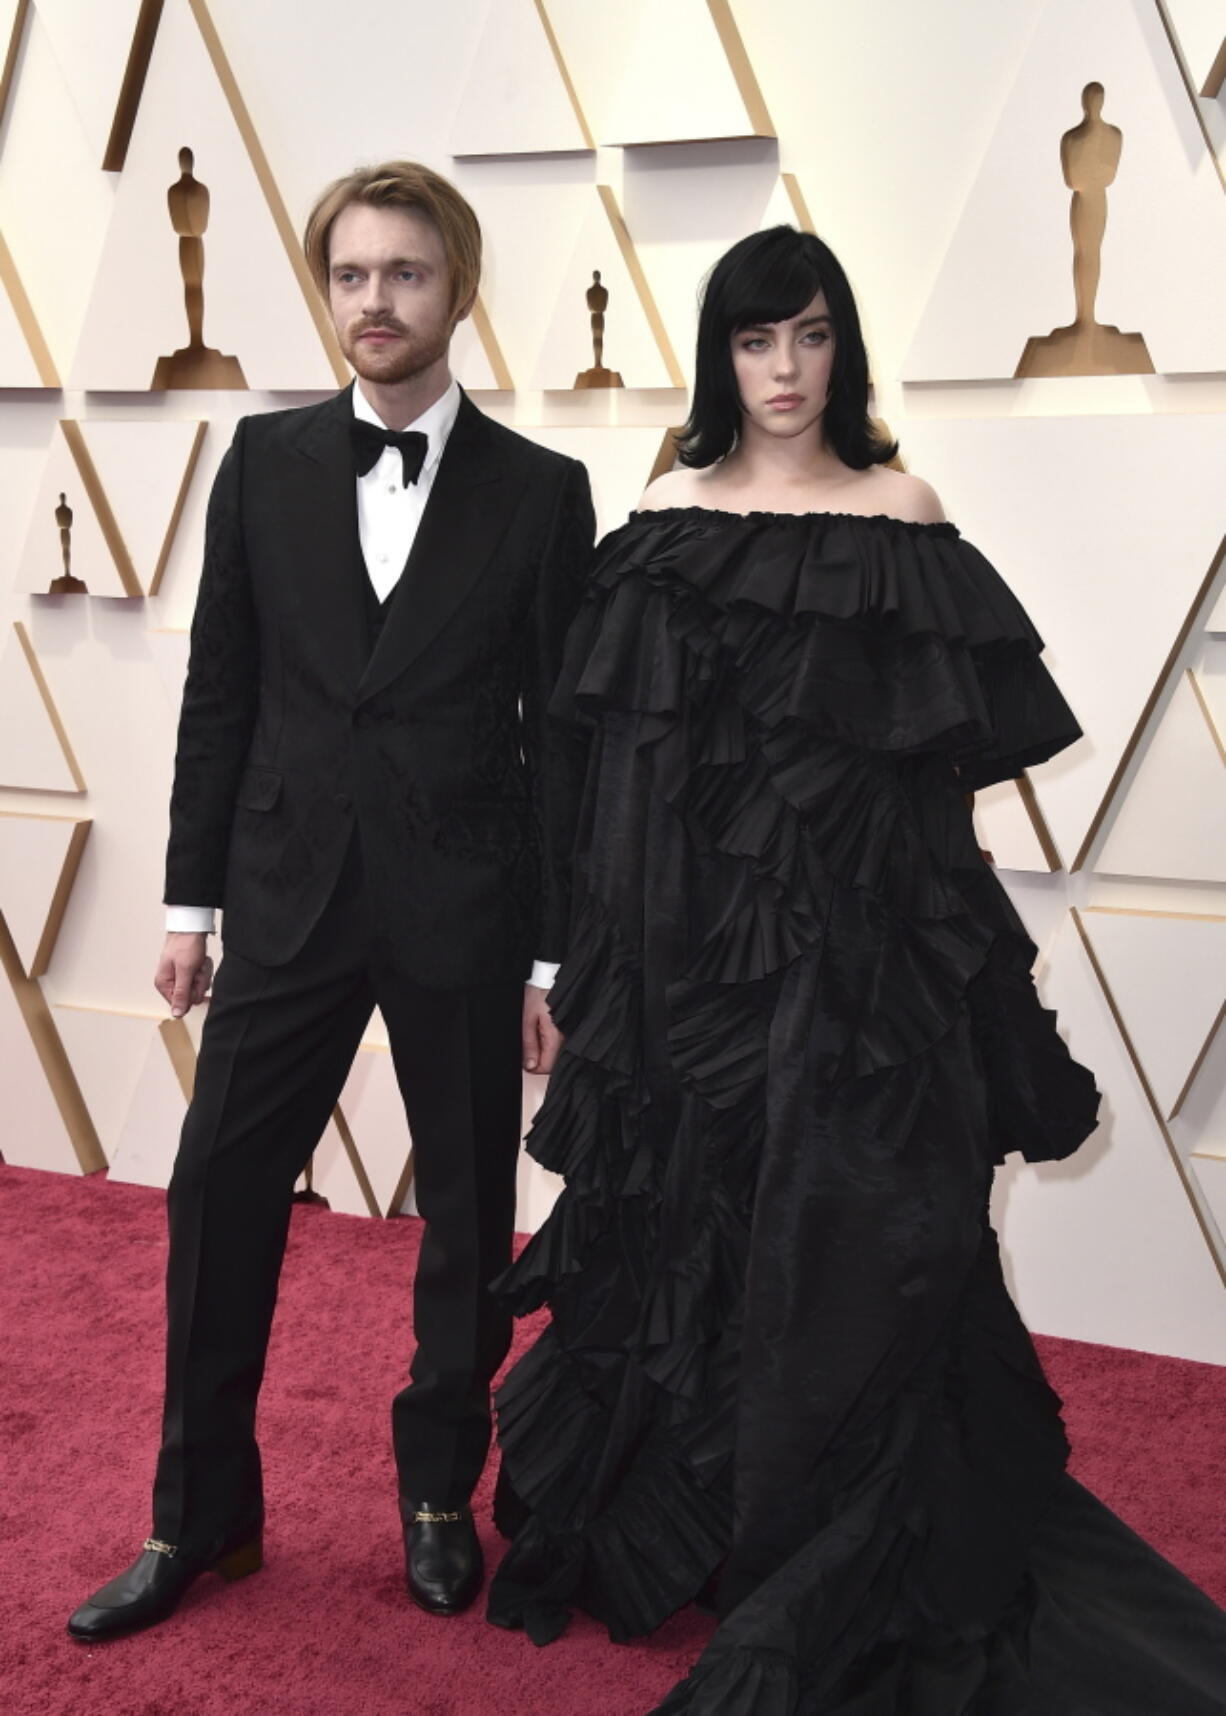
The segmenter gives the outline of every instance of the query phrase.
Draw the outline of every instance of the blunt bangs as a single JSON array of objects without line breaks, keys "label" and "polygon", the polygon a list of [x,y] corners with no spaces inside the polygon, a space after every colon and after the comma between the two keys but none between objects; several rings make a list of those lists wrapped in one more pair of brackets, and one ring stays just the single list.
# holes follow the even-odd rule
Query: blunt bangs
[{"label": "blunt bangs", "polygon": [[[749,253],[730,273],[721,296],[726,325],[724,330],[729,337],[748,328],[782,322],[798,315],[824,287],[813,258],[794,246],[781,245],[770,251],[763,247]],[[783,232],[788,235],[792,230],[784,227]]]},{"label": "blunt bangs", "polygon": [[816,236],[782,225],[743,238],[716,263],[706,282],[700,310],[693,399],[689,419],[677,438],[679,462],[691,468],[705,468],[727,456],[740,441],[742,408],[731,351],[732,337],[747,329],[786,321],[800,314],[819,292],[824,293],[832,327],[834,354],[823,429],[827,444],[849,468],[862,469],[891,460],[898,448],[877,438],[868,415],[868,363],[854,297],[845,273],[832,251]]}]

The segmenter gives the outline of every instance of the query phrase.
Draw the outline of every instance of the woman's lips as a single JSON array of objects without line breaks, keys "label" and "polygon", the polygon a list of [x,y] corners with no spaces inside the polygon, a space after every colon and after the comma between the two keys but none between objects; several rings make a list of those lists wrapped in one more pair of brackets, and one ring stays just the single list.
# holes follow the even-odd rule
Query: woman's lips
[{"label": "woman's lips", "polygon": [[792,410],[803,404],[803,396],[792,394],[775,396],[766,402],[768,407],[777,410]]}]

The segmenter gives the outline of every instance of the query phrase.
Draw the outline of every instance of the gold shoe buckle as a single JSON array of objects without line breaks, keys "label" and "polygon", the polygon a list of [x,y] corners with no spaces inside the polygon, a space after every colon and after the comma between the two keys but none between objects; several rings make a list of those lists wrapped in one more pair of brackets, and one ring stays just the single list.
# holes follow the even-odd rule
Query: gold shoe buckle
[{"label": "gold shoe buckle", "polygon": [[143,1550],[162,1554],[173,1558],[177,1552],[177,1547],[163,1541],[149,1538],[144,1541],[142,1546]]},{"label": "gold shoe buckle", "polygon": [[444,1523],[459,1522],[465,1517],[461,1511],[441,1512],[418,1511],[413,1514],[414,1523]]}]

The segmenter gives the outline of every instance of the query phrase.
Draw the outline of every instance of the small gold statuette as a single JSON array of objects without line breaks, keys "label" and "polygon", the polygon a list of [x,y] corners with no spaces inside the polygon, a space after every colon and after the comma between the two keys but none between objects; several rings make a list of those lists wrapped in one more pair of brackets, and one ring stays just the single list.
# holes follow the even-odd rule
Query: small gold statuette
[{"label": "small gold statuette", "polygon": [[604,367],[603,356],[605,318],[609,295],[608,290],[601,282],[600,271],[593,271],[593,285],[587,289],[586,300],[590,315],[592,339],[595,362],[593,367],[577,374],[574,389],[620,388],[624,385],[620,374]]},{"label": "small gold statuette", "polygon": [[1029,339],[1014,375],[1018,377],[1155,373],[1153,364],[1141,333],[1122,333],[1118,327],[1098,323],[1094,315],[1101,270],[1101,253],[1107,218],[1107,190],[1116,177],[1122,150],[1121,129],[1102,120],[1103,85],[1092,81],[1082,92],[1083,121],[1061,137],[1061,160],[1065,181],[1071,191],[1070,223],[1074,253],[1073,264],[1075,319],[1071,324]]},{"label": "small gold statuette", "polygon": [[73,510],[67,503],[65,494],[61,493],[54,514],[59,536],[63,570],[49,585],[48,593],[55,595],[78,594],[88,593],[86,584],[71,572],[71,532],[73,520]]},{"label": "small gold statuette", "polygon": [[180,177],[168,188],[167,199],[172,226],[179,239],[179,266],[183,278],[189,345],[157,360],[151,389],[245,389],[247,385],[238,359],[205,346],[203,334],[204,306],[204,235],[208,224],[210,201],[208,188],[194,177],[194,152],[186,147],[179,150]]}]

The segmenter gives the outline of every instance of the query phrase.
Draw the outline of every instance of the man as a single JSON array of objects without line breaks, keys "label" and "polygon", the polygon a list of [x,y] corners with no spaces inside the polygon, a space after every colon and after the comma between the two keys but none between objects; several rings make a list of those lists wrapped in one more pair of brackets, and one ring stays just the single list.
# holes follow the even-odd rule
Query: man
[{"label": "man", "polygon": [[263,1506],[254,1421],[294,1185],[326,1125],[374,1005],[381,1007],[414,1141],[417,1203],[426,1224],[414,1290],[415,1360],[392,1414],[410,1593],[422,1607],[449,1615],[469,1605],[481,1585],[481,1557],[468,1503],[489,1447],[489,1382],[509,1347],[510,1320],[485,1287],[510,1259],[522,1064],[548,1072],[559,1045],[545,995],[566,936],[568,855],[583,763],[575,739],[549,722],[545,707],[592,550],[593,518],[584,467],[493,424],[462,395],[448,372],[449,338],[475,301],[480,269],[480,227],[456,188],[421,166],[396,161],[337,181],[308,220],[305,250],[358,383],[324,404],[242,420],[213,487],[178,744],[167,867],[168,937],[155,982],[177,1017],[209,991],[205,928],[221,903],[225,942],[171,1189],[165,1420],[153,1496],[153,1533],[135,1562],[72,1615],[70,1634],[92,1642],[162,1621],[204,1570],[235,1578],[260,1566]]}]

